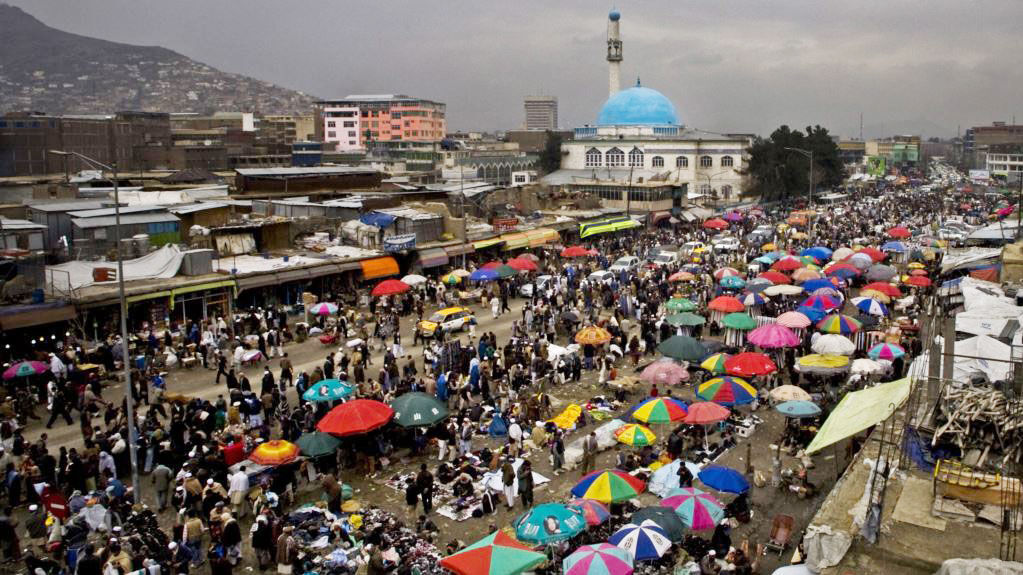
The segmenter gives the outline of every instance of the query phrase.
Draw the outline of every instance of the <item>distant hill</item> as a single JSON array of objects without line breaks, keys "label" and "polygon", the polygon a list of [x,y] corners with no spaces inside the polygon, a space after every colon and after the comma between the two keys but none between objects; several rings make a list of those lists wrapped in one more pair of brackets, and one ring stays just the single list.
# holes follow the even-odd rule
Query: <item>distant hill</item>
[{"label": "distant hill", "polygon": [[308,112],[314,97],[245,76],[223,72],[162,47],[129,45],[74,34],[51,28],[19,8],[0,3],[0,111],[37,111],[55,114],[80,114],[110,113],[120,110],[178,112],[247,111],[266,113]]}]

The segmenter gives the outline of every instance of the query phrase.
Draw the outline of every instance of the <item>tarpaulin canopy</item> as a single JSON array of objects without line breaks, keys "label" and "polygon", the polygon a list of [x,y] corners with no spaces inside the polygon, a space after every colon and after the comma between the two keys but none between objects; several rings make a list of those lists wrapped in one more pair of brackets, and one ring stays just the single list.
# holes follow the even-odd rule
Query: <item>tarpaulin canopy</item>
[{"label": "tarpaulin canopy", "polygon": [[369,280],[399,274],[400,272],[397,262],[393,257],[382,257],[360,261],[363,273],[363,279]]},{"label": "tarpaulin canopy", "polygon": [[908,397],[911,386],[911,377],[846,394],[830,415],[804,452],[809,455],[862,431],[883,421],[892,415]]},{"label": "tarpaulin canopy", "polygon": [[389,214],[375,211],[373,212],[365,213],[360,218],[360,222],[380,228],[385,228],[390,226],[397,220],[396,216]]},{"label": "tarpaulin canopy", "polygon": [[505,234],[500,237],[500,240],[504,242],[504,251],[528,247],[529,245],[529,238],[524,233],[518,232]]}]

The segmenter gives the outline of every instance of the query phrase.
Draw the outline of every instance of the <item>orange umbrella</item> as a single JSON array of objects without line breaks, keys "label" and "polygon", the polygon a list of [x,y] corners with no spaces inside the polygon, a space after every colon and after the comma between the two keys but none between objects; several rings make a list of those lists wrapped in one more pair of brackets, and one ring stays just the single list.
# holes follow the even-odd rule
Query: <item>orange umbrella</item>
[{"label": "orange umbrella", "polygon": [[298,456],[300,451],[298,446],[290,442],[283,440],[272,440],[261,444],[254,449],[250,454],[249,459],[258,464],[272,466],[282,465],[294,461]]},{"label": "orange umbrella", "polygon": [[596,326],[588,326],[576,333],[575,341],[582,345],[590,344],[591,345],[602,345],[609,342],[612,338],[611,334],[606,329]]}]

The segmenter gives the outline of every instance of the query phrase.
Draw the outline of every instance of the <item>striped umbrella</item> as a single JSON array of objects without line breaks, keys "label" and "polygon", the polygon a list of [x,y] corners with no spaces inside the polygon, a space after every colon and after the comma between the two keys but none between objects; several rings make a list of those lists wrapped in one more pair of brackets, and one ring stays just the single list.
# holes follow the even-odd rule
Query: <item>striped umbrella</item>
[{"label": "striped umbrella", "polygon": [[610,537],[609,542],[631,553],[634,559],[638,561],[659,559],[671,546],[671,540],[661,527],[651,520],[646,520],[639,524],[630,523],[623,526]]},{"label": "striped umbrella", "polygon": [[700,365],[700,367],[714,374],[722,374],[726,373],[725,362],[730,356],[724,353],[716,353],[706,358]]},{"label": "striped umbrella", "polygon": [[793,329],[801,329],[810,326],[812,322],[805,314],[795,311],[790,311],[779,315],[776,319],[777,324]]},{"label": "striped umbrella", "polygon": [[633,412],[633,418],[639,421],[650,424],[655,423],[667,423],[676,422],[684,420],[688,412],[686,404],[680,400],[664,397],[657,397],[648,399],[641,403]]},{"label": "striped umbrella", "polygon": [[513,575],[527,571],[547,560],[546,555],[532,550],[529,546],[518,542],[502,530],[498,530],[462,550],[439,561],[440,566],[458,575]]},{"label": "striped umbrella", "polygon": [[825,333],[848,335],[855,333],[862,327],[862,323],[851,317],[839,314],[831,314],[819,321],[816,325],[817,329]]},{"label": "striped umbrella", "polygon": [[443,283],[447,285],[455,285],[461,282],[462,277],[453,273],[450,273],[445,275],[440,278]]},{"label": "striped umbrella", "polygon": [[610,511],[605,505],[597,501],[586,499],[572,499],[566,504],[570,507],[577,509],[582,515],[587,524],[591,526],[602,524],[610,518]]},{"label": "striped umbrella", "polygon": [[863,313],[878,316],[887,316],[889,311],[885,304],[876,299],[865,297],[858,297],[851,300],[854,305]]},{"label": "striped umbrella", "polygon": [[3,373],[3,379],[8,380],[18,377],[27,377],[33,375],[44,373],[47,371],[48,367],[45,363],[37,361],[21,361],[7,368]]},{"label": "striped umbrella", "polygon": [[757,390],[741,378],[726,376],[710,379],[698,386],[697,396],[705,400],[728,406],[752,403],[757,394]]},{"label": "striped umbrella", "polygon": [[673,509],[680,517],[686,526],[695,531],[714,529],[724,517],[725,511],[724,505],[713,496],[701,490],[689,487],[690,488],[677,488],[669,492],[667,496],[661,501],[661,505]]},{"label": "striped umbrella", "polygon": [[599,544],[581,546],[562,561],[564,575],[629,575],[633,573],[633,557],[629,551],[608,543],[597,543]]},{"label": "striped umbrella", "polygon": [[314,315],[325,316],[335,314],[338,310],[338,306],[332,303],[323,302],[321,303],[315,304],[309,308],[309,312]]},{"label": "striped umbrella", "polygon": [[736,269],[731,267],[725,267],[717,269],[713,274],[714,279],[721,281],[724,277],[733,276],[739,276],[740,272]]},{"label": "striped umbrella", "polygon": [[809,297],[800,304],[803,307],[818,309],[826,312],[835,309],[839,308],[843,305],[839,298],[821,294],[823,295],[813,295]]},{"label": "striped umbrella", "polygon": [[273,466],[282,465],[294,461],[299,456],[299,447],[292,443],[284,440],[276,439],[258,445],[250,454],[249,459],[258,464],[262,465]]},{"label": "striped umbrella", "polygon": [[741,299],[741,301],[745,306],[750,307],[764,305],[768,300],[767,296],[757,293],[750,292],[745,294]]},{"label": "striped umbrella", "polygon": [[618,442],[634,447],[639,447],[653,445],[656,440],[656,435],[647,427],[637,424],[627,424],[617,429],[614,433],[615,437]]},{"label": "striped umbrella", "polygon": [[641,480],[620,470],[605,470],[593,472],[582,478],[571,490],[572,495],[579,498],[591,499],[605,503],[615,503],[625,501],[636,497],[645,489],[645,483]]},{"label": "striped umbrella", "polygon": [[906,353],[905,349],[899,345],[891,343],[879,343],[868,350],[868,356],[873,359],[877,360],[879,359],[894,360],[905,355]]}]

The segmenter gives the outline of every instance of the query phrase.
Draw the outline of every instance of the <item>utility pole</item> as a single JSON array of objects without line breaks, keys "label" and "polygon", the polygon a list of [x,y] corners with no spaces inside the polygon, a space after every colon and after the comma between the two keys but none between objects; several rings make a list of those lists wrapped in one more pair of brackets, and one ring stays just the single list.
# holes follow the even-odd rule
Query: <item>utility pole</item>
[{"label": "utility pole", "polygon": [[633,177],[633,173],[634,167],[630,165],[630,170],[629,181],[628,186],[626,192],[626,215],[629,216],[631,215],[631,193]]},{"label": "utility pole", "polygon": [[460,188],[459,192],[460,202],[460,210],[462,221],[463,242],[462,251],[462,269],[466,269],[466,244],[468,243],[467,232],[467,221],[465,207],[464,176],[464,165],[460,165]]}]

